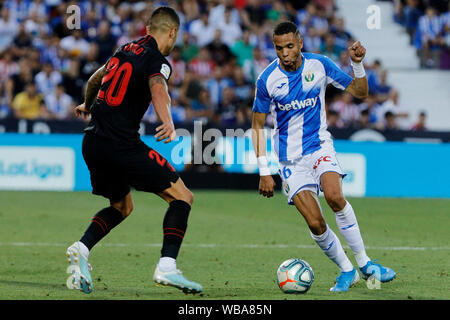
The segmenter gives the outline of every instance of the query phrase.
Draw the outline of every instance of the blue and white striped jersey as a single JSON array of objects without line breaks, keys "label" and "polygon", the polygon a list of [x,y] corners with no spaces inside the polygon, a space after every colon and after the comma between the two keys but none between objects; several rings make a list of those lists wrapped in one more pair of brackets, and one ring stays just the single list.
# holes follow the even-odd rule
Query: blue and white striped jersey
[{"label": "blue and white striped jersey", "polygon": [[280,161],[292,161],[320,149],[320,141],[330,139],[331,134],[327,131],[325,103],[325,94],[326,86],[330,83],[336,87],[343,90],[352,82],[352,77],[344,72],[331,60],[327,56],[311,53],[302,53],[303,61],[298,70],[290,72],[283,70],[279,63],[279,59],[276,59],[265,68],[256,81],[256,93],[253,106],[253,112],[272,113],[275,121],[275,127],[273,139],[275,151]]}]

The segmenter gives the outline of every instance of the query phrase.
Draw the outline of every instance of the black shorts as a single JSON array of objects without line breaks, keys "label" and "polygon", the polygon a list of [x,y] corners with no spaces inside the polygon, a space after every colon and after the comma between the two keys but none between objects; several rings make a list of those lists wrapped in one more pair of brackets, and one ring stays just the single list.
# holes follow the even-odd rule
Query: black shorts
[{"label": "black shorts", "polygon": [[101,137],[92,133],[86,133],[83,139],[82,148],[83,157],[89,169],[93,194],[104,196],[114,202],[121,200],[130,192],[130,186],[139,191],[158,193],[170,187],[172,182],[176,182],[179,176],[171,164],[161,155],[155,150],[149,147],[139,140],[136,145],[130,146],[123,146],[112,140]]}]

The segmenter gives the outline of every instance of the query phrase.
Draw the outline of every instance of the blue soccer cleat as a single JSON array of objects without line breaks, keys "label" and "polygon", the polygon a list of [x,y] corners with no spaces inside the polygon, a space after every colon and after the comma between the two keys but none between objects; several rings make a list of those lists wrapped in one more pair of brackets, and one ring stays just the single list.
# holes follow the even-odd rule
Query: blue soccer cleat
[{"label": "blue soccer cleat", "polygon": [[177,269],[173,271],[168,272],[164,272],[160,270],[158,266],[157,266],[154,273],[153,279],[158,287],[158,284],[165,286],[167,285],[175,287],[181,290],[186,294],[191,293],[193,294],[202,292],[203,290],[201,285],[197,283],[188,280],[183,276],[181,271]]},{"label": "blue soccer cleat", "polygon": [[363,267],[359,268],[362,274],[362,278],[366,280],[370,277],[372,276],[382,283],[391,281],[392,280],[396,277],[396,273],[391,269],[387,267],[383,267],[382,265],[375,263],[372,261],[368,261],[366,265]]},{"label": "blue soccer cleat", "polygon": [[88,262],[87,258],[81,253],[78,242],[76,242],[67,249],[66,253],[67,259],[70,265],[67,269],[67,273],[71,274],[67,280],[66,284],[69,289],[78,289],[85,293],[91,293],[93,288],[92,279],[90,273],[92,269],[91,265]]},{"label": "blue soccer cleat", "polygon": [[351,271],[347,272],[343,272],[336,278],[336,282],[334,287],[330,288],[330,291],[335,292],[347,292],[350,287],[357,283],[360,279],[359,274],[355,268]]}]

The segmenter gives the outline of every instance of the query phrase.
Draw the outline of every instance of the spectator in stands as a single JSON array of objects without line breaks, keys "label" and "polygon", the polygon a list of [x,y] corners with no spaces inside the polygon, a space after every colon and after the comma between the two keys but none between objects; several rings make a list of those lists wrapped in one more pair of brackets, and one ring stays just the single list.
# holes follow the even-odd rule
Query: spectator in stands
[{"label": "spectator in stands", "polygon": [[425,15],[419,18],[416,40],[421,41],[417,45],[421,59],[421,66],[429,68],[439,67],[441,49],[445,46],[444,30],[442,21],[437,14],[435,7],[429,6],[426,10]]},{"label": "spectator in stands", "polygon": [[27,49],[32,46],[32,39],[29,33],[28,34],[25,28],[24,23],[19,24],[19,29],[13,41],[13,44],[11,50],[14,56],[19,58],[25,56],[26,54]]},{"label": "spectator in stands", "polygon": [[25,85],[33,81],[33,76],[30,68],[29,61],[25,58],[20,59],[18,64],[19,66],[19,71],[11,76],[6,80],[4,88],[5,88],[5,96],[8,104],[11,105],[14,97],[19,93],[25,90]]},{"label": "spectator in stands", "polygon": [[199,51],[199,47],[195,44],[195,42],[190,34],[191,33],[185,32],[182,37],[182,42],[180,46],[182,55],[182,59],[187,63],[191,61],[194,57],[196,57]]},{"label": "spectator in stands", "polygon": [[368,109],[363,109],[362,111],[361,109],[359,120],[354,123],[353,128],[358,129],[370,129],[374,127],[374,126],[370,120],[370,116],[369,111]]},{"label": "spectator in stands", "polygon": [[384,124],[383,129],[386,130],[398,130],[397,123],[396,125],[396,120],[395,115],[391,112],[389,111],[385,113],[384,118]]},{"label": "spectator in stands", "polygon": [[266,18],[266,12],[265,7],[263,1],[259,0],[249,0],[246,5],[243,11],[247,14],[249,22],[257,26],[261,26],[264,22]]},{"label": "spectator in stands", "polygon": [[337,49],[341,51],[345,50],[346,51],[349,46],[349,42],[353,42],[353,38],[352,36],[349,32],[345,30],[345,23],[343,18],[338,16],[335,20],[334,24],[331,26],[330,31],[335,37],[335,45],[339,48]]},{"label": "spectator in stands", "polygon": [[62,76],[60,72],[54,69],[53,65],[49,61],[43,64],[42,71],[37,74],[34,79],[37,86],[38,90],[44,97],[52,93],[58,84],[62,82]]},{"label": "spectator in stands", "polygon": [[119,47],[140,37],[139,31],[137,26],[135,22],[134,24],[133,22],[128,24],[127,32],[122,33],[119,37],[117,41],[116,46]]},{"label": "spectator in stands", "polygon": [[426,123],[426,113],[425,111],[421,111],[418,118],[417,122],[412,126],[411,130],[416,131],[425,131],[427,130]]},{"label": "spectator in stands", "polygon": [[223,65],[229,62],[233,54],[228,46],[222,42],[222,32],[218,27],[215,31],[213,40],[206,46],[209,51],[210,51],[212,59],[216,62],[217,65]]},{"label": "spectator in stands", "polygon": [[89,79],[92,74],[101,67],[101,65],[98,61],[98,56],[99,50],[98,45],[94,42],[93,42],[89,44],[89,49],[84,57],[79,60],[80,61],[79,66],[79,76],[85,83]]},{"label": "spectator in stands", "polygon": [[330,33],[325,36],[325,41],[321,44],[320,51],[321,54],[325,55],[331,59],[336,63],[338,64],[341,51],[341,50],[335,43],[335,36]]},{"label": "spectator in stands", "polygon": [[16,118],[31,119],[29,120],[40,118],[48,118],[48,113],[43,102],[42,96],[37,92],[36,84],[33,82],[29,82],[26,86],[24,91],[18,94],[14,97],[12,105],[14,114]]},{"label": "spectator in stands", "polygon": [[67,94],[63,85],[59,83],[53,90],[52,92],[44,97],[45,104],[49,113],[50,113],[50,118],[55,119],[63,120],[72,118],[76,119],[75,118],[73,111],[76,106],[72,97]]},{"label": "spectator in stands", "polygon": [[5,2],[5,7],[9,9],[11,16],[17,21],[21,22],[23,21],[29,16],[31,1],[25,0],[10,0]]},{"label": "spectator in stands", "polygon": [[377,103],[376,96],[373,94],[369,94],[369,95],[364,101],[364,102],[359,105],[361,112],[367,110],[367,111],[369,118],[369,123],[371,124],[375,124],[380,121],[382,121],[383,120],[378,118],[380,105]]},{"label": "spectator in stands", "polygon": [[215,66],[215,62],[211,58],[209,50],[205,47],[201,48],[196,58],[193,59],[189,62],[188,67],[191,72],[202,81],[206,80],[212,76]]},{"label": "spectator in stands", "polygon": [[186,111],[185,107],[181,104],[177,98],[173,97],[172,96],[171,109],[171,113],[174,124],[177,124],[186,122]]},{"label": "spectator in stands", "polygon": [[330,109],[328,112],[327,119],[327,124],[328,128],[342,128],[345,126],[343,121],[341,120],[338,112],[334,110]]},{"label": "spectator in stands", "polygon": [[318,35],[322,37],[326,35],[329,31],[330,27],[328,23],[326,15],[326,11],[324,7],[316,3],[316,14],[312,21],[312,23],[311,27],[313,27],[316,31]]},{"label": "spectator in stands", "polygon": [[254,82],[264,69],[266,68],[270,61],[265,57],[259,47],[254,47],[253,52],[253,58],[251,62],[251,72],[250,70],[251,78],[251,82],[254,83]]},{"label": "spectator in stands", "polygon": [[[273,2],[271,7],[266,11],[266,18],[275,22],[279,22],[283,19],[284,20],[290,20],[285,18],[287,13],[285,6],[283,2],[279,0]],[[265,21],[264,20],[257,24],[258,26],[259,27],[263,25]]]},{"label": "spectator in stands", "polygon": [[79,29],[75,29],[72,34],[68,36],[63,38],[60,43],[61,48],[65,50],[71,55],[72,55],[76,57],[82,57],[87,53],[89,49],[89,45],[88,41],[83,38],[83,34],[81,30]]},{"label": "spectator in stands", "polygon": [[316,53],[320,53],[321,46],[322,42],[321,38],[315,28],[312,27],[308,29],[307,34],[303,36],[303,44],[304,46],[303,51],[308,52]]},{"label": "spectator in stands", "polygon": [[12,75],[16,74],[19,70],[19,65],[13,60],[13,56],[11,52],[7,50],[3,52],[2,56],[0,56],[0,82],[3,83],[7,81]]},{"label": "spectator in stands", "polygon": [[229,10],[230,19],[229,17],[229,23],[236,25],[240,24],[240,16],[239,12],[233,5],[233,0],[218,0],[214,2],[217,4],[211,8],[209,12],[209,19],[212,24],[219,26],[224,23],[226,19],[225,14],[226,11]]},{"label": "spectator in stands", "polygon": [[232,11],[230,8],[226,8],[224,12],[224,17],[223,21],[217,24],[217,27],[221,30],[222,34],[222,42],[228,46],[230,48],[232,48],[237,40],[241,38],[242,34],[242,31],[240,25],[234,22],[233,21],[231,15]]},{"label": "spectator in stands", "polygon": [[379,74],[381,70],[381,61],[377,59],[372,63],[373,64],[366,67],[368,67],[366,71],[368,81],[369,89],[369,93],[374,95],[377,91],[377,87],[379,83]]},{"label": "spectator in stands", "polygon": [[[306,34],[306,30],[313,26],[313,20],[315,19],[316,15],[316,7],[314,3],[310,2],[306,4],[305,8],[298,11],[296,17],[296,21],[299,28],[300,33],[302,34]],[[324,34],[319,34],[319,36],[324,36]]]},{"label": "spectator in stands", "polygon": [[2,119],[6,118],[11,115],[11,110],[9,106],[11,105],[8,101],[8,100],[5,88],[5,84],[0,82],[0,119]]},{"label": "spectator in stands", "polygon": [[239,103],[234,91],[231,87],[226,87],[223,91],[223,95],[222,99],[219,104],[219,113],[220,115],[219,119],[220,123],[224,126],[234,126],[237,122],[236,114],[239,108]]},{"label": "spectator in stands", "polygon": [[231,48],[232,53],[236,56],[238,65],[241,67],[246,67],[250,72],[251,66],[251,62],[253,58],[253,50],[254,46],[250,42],[250,31],[245,29],[242,35],[242,39],[238,40],[234,44]]},{"label": "spectator in stands", "polygon": [[375,92],[377,96],[377,100],[379,103],[383,103],[388,99],[389,93],[392,89],[392,87],[387,81],[387,70],[385,69],[381,69],[379,75],[379,80],[376,86]]},{"label": "spectator in stands", "polygon": [[44,18],[41,18],[38,13],[38,12],[34,10],[30,10],[30,14],[28,18],[24,21],[24,25],[26,32],[30,34],[33,38],[33,39],[36,43],[37,46],[41,40],[40,37],[44,36],[50,32],[50,29]]},{"label": "spectator in stands", "polygon": [[250,103],[250,99],[252,102],[252,86],[245,76],[243,68],[238,67],[233,69],[232,84],[231,88],[232,87],[236,96],[236,98],[240,101],[245,101]]},{"label": "spectator in stands", "polygon": [[358,107],[353,101],[353,96],[349,92],[343,91],[345,92],[340,93],[335,101],[330,104],[330,109],[335,111],[339,113],[340,118],[343,122],[345,126],[350,126],[354,123],[359,120],[360,112]]},{"label": "spectator in stands", "polygon": [[100,22],[98,29],[98,34],[95,40],[99,47],[99,57],[98,62],[102,64],[106,62],[106,61],[113,53],[116,47],[117,39],[112,35],[111,30],[111,26],[110,21],[104,20]]},{"label": "spectator in stands", "polygon": [[18,28],[18,24],[16,20],[11,17],[9,10],[4,6],[0,11],[0,51],[4,50],[12,44],[17,32]]},{"label": "spectator in stands", "polygon": [[224,88],[232,86],[232,80],[225,76],[224,69],[221,65],[217,65],[214,70],[214,77],[207,80],[205,86],[209,93],[210,97],[214,110],[217,110],[223,94]]},{"label": "spectator in stands", "polygon": [[209,19],[209,15],[207,11],[203,11],[198,19],[191,22],[189,28],[189,32],[194,38],[196,43],[198,47],[203,47],[207,45],[213,41],[215,35],[216,25],[212,23],[210,23]]},{"label": "spectator in stands", "polygon": [[404,25],[409,36],[410,40],[410,44],[413,44],[414,36],[416,31],[418,27],[418,22],[420,17],[423,13],[422,12],[419,8],[419,1],[417,0],[406,0],[406,6],[405,4],[403,13],[404,15]]},{"label": "spectator in stands", "polygon": [[[81,29],[86,38],[89,42],[93,41],[97,36],[97,31],[100,20],[97,16],[97,12],[95,9],[91,8],[92,9],[87,10],[83,17],[81,21]],[[121,35],[124,37],[128,37],[130,35],[126,34]]]},{"label": "spectator in stands", "polygon": [[193,99],[190,108],[187,109],[187,118],[193,121],[200,121],[204,124],[211,122],[213,119],[214,112],[212,104],[210,98],[208,90],[202,88],[199,93],[197,99]]},{"label": "spectator in stands", "polygon": [[398,90],[392,89],[389,93],[389,98],[381,106],[378,111],[380,114],[377,118],[382,118],[381,114],[386,114],[386,112],[391,112],[394,116],[396,121],[396,126],[400,129],[405,130],[409,129],[411,126],[409,119],[409,113],[408,109],[401,105],[399,101],[399,95]]},{"label": "spectator in stands", "polygon": [[172,52],[172,53],[168,58],[169,62],[170,62],[172,67],[172,71],[173,71],[170,79],[169,80],[172,85],[178,88],[181,87],[183,81],[185,77],[186,71],[187,65],[186,67],[186,62],[182,60],[181,49],[180,47],[175,47]]}]

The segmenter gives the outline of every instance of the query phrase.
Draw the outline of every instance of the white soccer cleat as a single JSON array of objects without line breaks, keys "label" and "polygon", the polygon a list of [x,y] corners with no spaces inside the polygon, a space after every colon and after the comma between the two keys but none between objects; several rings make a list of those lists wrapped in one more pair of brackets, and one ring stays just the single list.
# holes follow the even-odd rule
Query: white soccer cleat
[{"label": "white soccer cleat", "polygon": [[82,254],[77,241],[69,247],[66,252],[67,259],[69,263],[69,267],[67,269],[67,273],[72,274],[67,278],[66,284],[68,289],[77,289],[85,293],[91,293],[93,288],[92,279],[90,273],[92,266],[88,263],[88,259]]},{"label": "white soccer cleat", "polygon": [[157,285],[160,284],[164,286],[167,285],[175,287],[181,290],[185,293],[193,293],[193,294],[202,292],[202,286],[199,284],[188,280],[183,276],[181,271],[177,269],[173,271],[168,272],[164,272],[159,269],[158,265],[157,265],[154,272],[153,279]]}]

